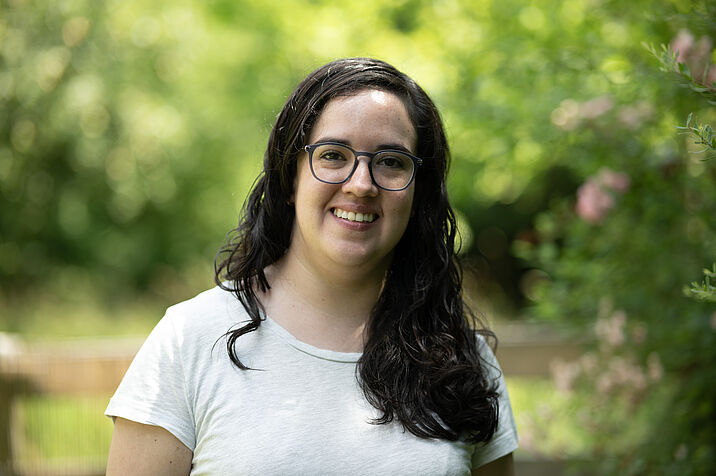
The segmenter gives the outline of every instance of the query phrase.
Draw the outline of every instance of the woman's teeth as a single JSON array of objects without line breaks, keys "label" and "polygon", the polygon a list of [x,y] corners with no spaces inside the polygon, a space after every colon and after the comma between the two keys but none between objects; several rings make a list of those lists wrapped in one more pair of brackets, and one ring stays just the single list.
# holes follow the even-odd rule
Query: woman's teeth
[{"label": "woman's teeth", "polygon": [[365,214],[358,212],[346,211],[338,208],[335,208],[333,211],[334,215],[340,218],[345,219],[350,221],[361,222],[370,222],[374,221],[375,217],[374,213],[365,213]]}]

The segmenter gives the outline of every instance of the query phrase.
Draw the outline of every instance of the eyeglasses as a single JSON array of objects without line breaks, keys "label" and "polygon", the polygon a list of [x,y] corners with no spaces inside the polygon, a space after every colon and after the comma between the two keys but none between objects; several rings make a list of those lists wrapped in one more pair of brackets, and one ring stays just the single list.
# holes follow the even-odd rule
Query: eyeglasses
[{"label": "eyeglasses", "polygon": [[375,153],[357,151],[343,144],[334,142],[323,142],[304,146],[308,153],[310,168],[313,175],[319,181],[330,184],[340,184],[349,180],[357,168],[359,156],[366,156],[371,160],[368,164],[371,177],[374,184],[381,189],[389,191],[399,191],[408,187],[414,179],[417,169],[422,163],[422,159],[398,150],[382,150]]}]

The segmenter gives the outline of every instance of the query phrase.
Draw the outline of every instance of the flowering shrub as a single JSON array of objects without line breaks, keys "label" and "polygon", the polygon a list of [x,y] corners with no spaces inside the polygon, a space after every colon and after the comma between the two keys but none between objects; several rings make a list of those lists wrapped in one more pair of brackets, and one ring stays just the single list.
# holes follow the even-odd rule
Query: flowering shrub
[{"label": "flowering shrub", "polygon": [[[581,105],[561,104],[552,117],[552,125],[572,135],[584,158],[574,170],[586,177],[573,198],[556,203],[536,220],[538,243],[517,242],[514,249],[537,264],[549,275],[536,294],[535,314],[540,318],[569,324],[580,337],[587,331],[594,341],[577,361],[555,363],[552,369],[556,387],[569,396],[575,388],[587,395],[578,419],[591,436],[591,469],[604,474],[708,475],[716,465],[716,313],[713,308],[716,270],[706,272],[703,284],[694,283],[683,293],[684,283],[692,282],[705,263],[712,263],[716,249],[716,170],[693,146],[694,142],[707,147],[711,144],[698,134],[676,135],[672,117],[685,117],[691,112],[712,120],[714,111],[703,104],[703,96],[712,101],[712,41],[705,35],[695,42],[694,35],[683,29],[673,39],[670,46],[680,53],[661,56],[676,63],[666,69],[679,75],[680,82],[690,88],[680,88],[662,79],[639,85],[656,89],[663,104],[614,104],[600,109],[601,122],[590,122]],[[672,121],[671,143],[658,138],[666,133],[657,124]],[[702,124],[696,131],[711,132]]]}]

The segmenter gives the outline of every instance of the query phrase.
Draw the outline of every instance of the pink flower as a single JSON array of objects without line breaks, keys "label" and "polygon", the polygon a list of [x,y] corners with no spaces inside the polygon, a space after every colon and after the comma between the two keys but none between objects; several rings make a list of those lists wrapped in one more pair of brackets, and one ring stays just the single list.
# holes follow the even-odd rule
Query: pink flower
[{"label": "pink flower", "polygon": [[624,173],[619,173],[607,168],[603,168],[599,171],[598,178],[599,182],[606,187],[621,193],[627,191],[630,185],[630,179],[628,175]]},{"label": "pink flower", "polygon": [[599,339],[610,346],[619,346],[625,342],[625,336],[624,329],[627,317],[625,311],[621,310],[617,310],[608,318],[602,318],[598,319],[595,325],[595,333],[598,339]]},{"label": "pink flower", "polygon": [[677,54],[677,62],[685,63],[691,49],[694,43],[694,37],[688,30],[682,29],[672,41],[669,48]]},{"label": "pink flower", "polygon": [[636,390],[643,390],[646,386],[646,378],[641,368],[625,358],[616,356],[609,361],[608,367],[606,372],[612,384],[624,388]]},{"label": "pink flower", "polygon": [[577,190],[577,201],[575,209],[577,214],[586,221],[593,224],[597,224],[601,222],[609,211],[613,208],[615,204],[613,196],[607,191],[610,190],[622,193],[629,189],[630,183],[630,179],[628,175],[623,173],[615,172],[607,168],[602,168],[599,172],[596,177],[591,177]]},{"label": "pink flower", "polygon": [[614,205],[614,200],[611,195],[604,191],[604,190],[596,180],[592,179],[588,179],[577,191],[577,197],[576,212],[581,218],[590,223],[597,224],[601,222]]},{"label": "pink flower", "polygon": [[[694,36],[687,30],[681,30],[673,40],[670,45],[671,50],[677,54],[676,61],[687,65],[691,71],[691,75],[697,82],[701,83],[708,64],[712,48],[712,41],[708,36],[703,36],[696,42],[694,42]],[[710,87],[710,78],[706,78],[705,85]],[[709,76],[711,72],[706,72]]]}]

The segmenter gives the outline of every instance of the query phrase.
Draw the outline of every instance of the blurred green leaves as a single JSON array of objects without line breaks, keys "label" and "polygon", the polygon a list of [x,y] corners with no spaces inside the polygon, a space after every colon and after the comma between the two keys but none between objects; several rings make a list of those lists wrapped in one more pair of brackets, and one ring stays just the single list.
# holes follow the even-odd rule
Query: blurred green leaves
[{"label": "blurred green leaves", "polygon": [[701,300],[707,301],[716,302],[716,278],[716,263],[711,270],[707,269],[703,270],[704,279],[701,283],[693,282],[690,287],[685,290],[685,294]]},{"label": "blurred green leaves", "polygon": [[716,139],[713,134],[713,130],[710,124],[701,124],[693,117],[693,113],[690,113],[684,126],[677,126],[677,129],[683,133],[692,135],[694,139],[694,144],[704,146],[700,151],[696,151],[696,153],[707,153],[704,159],[705,161],[713,157],[713,154],[716,149]]},{"label": "blurred green leaves", "polygon": [[[686,10],[669,1],[629,3],[579,0],[527,3],[520,1],[376,1],[342,5],[318,0],[288,0],[279,6],[256,1],[162,2],[68,0],[48,5],[22,0],[3,2],[0,24],[0,231],[0,281],[7,287],[22,288],[68,265],[79,265],[112,278],[113,286],[145,290],[157,277],[160,264],[180,270],[199,262],[209,263],[257,174],[272,120],[293,87],[308,71],[337,56],[369,55],[384,58],[412,75],[436,99],[445,119],[454,157],[450,185],[452,200],[477,239],[482,229],[498,229],[508,242],[533,233],[536,214],[561,198],[572,196],[581,179],[603,165],[626,170],[650,150],[659,150],[647,160],[663,162],[678,148],[664,133],[669,117],[658,124],[663,102],[676,93],[651,80],[651,59],[641,42],[669,42]],[[480,252],[478,239],[464,243],[463,254],[486,259],[489,280],[497,280],[517,304],[524,299],[517,282],[527,264],[510,253],[489,257]],[[648,147],[634,138],[647,136]]]},{"label": "blurred green leaves", "polygon": [[[713,412],[714,324],[712,302],[685,299],[681,290],[713,256],[716,248],[714,168],[692,153],[713,145],[713,70],[716,8],[713,1],[515,0],[384,0],[338,3],[325,0],[229,1],[3,0],[0,4],[0,308],[13,296],[33,296],[38,291],[80,302],[90,289],[97,307],[126,307],[127,297],[150,292],[172,301],[211,283],[211,261],[261,167],[263,152],[273,120],[293,87],[312,69],[339,56],[374,56],[385,59],[415,78],[437,102],[446,123],[453,158],[449,188],[463,238],[461,253],[476,275],[474,288],[509,310],[534,303],[526,312],[539,318],[573,325],[576,333],[625,334],[595,350],[596,354],[582,362],[593,401],[582,425],[592,436],[593,455],[604,463],[604,473],[645,474],[657,467],[662,474],[699,474],[699,465],[713,466],[713,427],[703,423]],[[626,420],[635,411],[641,423],[631,428]],[[43,305],[36,325],[54,307]],[[630,179],[626,187],[612,180],[623,175]]]},{"label": "blurred green leaves", "polygon": [[[686,10],[669,2],[632,2],[628,7],[615,2],[577,0],[529,3],[518,1],[378,1],[338,6],[331,2],[292,0],[277,6],[254,1],[167,2],[65,1],[50,5],[14,0],[2,5],[0,89],[0,197],[4,206],[0,225],[4,254],[21,257],[6,258],[0,280],[15,283],[18,271],[30,281],[45,278],[53,267],[75,264],[118,276],[118,285],[145,288],[159,262],[181,269],[193,262],[209,262],[259,169],[263,148],[273,119],[291,89],[311,69],[337,56],[372,55],[387,59],[416,78],[435,97],[445,117],[454,155],[450,187],[453,200],[472,230],[495,226],[510,240],[533,229],[535,214],[557,198],[573,194],[580,179],[603,163],[622,170],[647,151],[634,137],[651,137],[649,147],[660,152],[649,160],[662,161],[677,149],[662,133],[669,118],[656,125],[663,103],[653,99],[676,94],[650,79],[650,59],[641,42],[669,42]],[[521,264],[513,260],[489,263],[508,288]],[[462,250],[469,255],[480,255],[476,240]],[[41,268],[13,265],[31,261],[45,263]],[[608,127],[616,120],[623,128]]]}]

